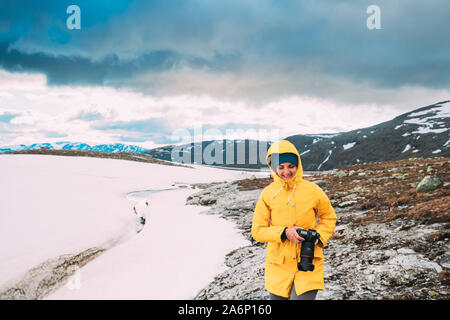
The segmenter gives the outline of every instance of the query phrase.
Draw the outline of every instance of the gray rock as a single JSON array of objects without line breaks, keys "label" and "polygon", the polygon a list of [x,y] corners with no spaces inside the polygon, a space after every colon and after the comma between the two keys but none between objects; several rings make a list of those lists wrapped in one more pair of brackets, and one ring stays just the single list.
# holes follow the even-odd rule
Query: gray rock
[{"label": "gray rock", "polygon": [[201,198],[198,202],[199,205],[207,206],[210,205],[215,204],[217,201],[218,200],[213,197],[210,197],[206,198]]},{"label": "gray rock", "polygon": [[345,171],[341,170],[337,172],[336,175],[338,178],[341,178],[346,176],[347,174]]},{"label": "gray rock", "polygon": [[62,286],[83,266],[104,252],[104,248],[93,247],[76,254],[65,254],[53,259],[49,259],[32,269],[26,272],[20,279],[14,280],[0,288],[0,300],[32,300],[41,299],[53,292]]},{"label": "gray rock", "polygon": [[431,191],[437,188],[443,184],[442,180],[439,177],[435,176],[427,176],[423,178],[417,186],[416,189],[417,192],[422,192]]}]

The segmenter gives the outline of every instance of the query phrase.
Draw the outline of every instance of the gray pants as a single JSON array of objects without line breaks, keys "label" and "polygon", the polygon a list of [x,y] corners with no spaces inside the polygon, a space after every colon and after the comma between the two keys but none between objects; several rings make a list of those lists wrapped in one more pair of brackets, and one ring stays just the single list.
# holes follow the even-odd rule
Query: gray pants
[{"label": "gray pants", "polygon": [[270,300],[315,300],[318,290],[314,290],[308,291],[300,295],[297,295],[295,291],[295,287],[293,283],[292,285],[290,296],[290,298],[287,298],[276,295],[269,292],[270,296]]}]

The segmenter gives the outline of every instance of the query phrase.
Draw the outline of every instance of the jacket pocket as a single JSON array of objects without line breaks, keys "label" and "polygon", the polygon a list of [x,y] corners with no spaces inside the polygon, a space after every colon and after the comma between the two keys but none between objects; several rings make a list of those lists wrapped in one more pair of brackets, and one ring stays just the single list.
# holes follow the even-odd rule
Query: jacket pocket
[{"label": "jacket pocket", "polygon": [[284,260],[284,256],[280,254],[281,255],[275,256],[269,256],[267,259],[268,262],[271,263],[279,265],[283,264]]},{"label": "jacket pocket", "polygon": [[284,246],[283,244],[279,244],[274,242],[269,242],[266,253],[266,261],[270,263],[277,264],[283,264],[284,260],[283,248]]}]

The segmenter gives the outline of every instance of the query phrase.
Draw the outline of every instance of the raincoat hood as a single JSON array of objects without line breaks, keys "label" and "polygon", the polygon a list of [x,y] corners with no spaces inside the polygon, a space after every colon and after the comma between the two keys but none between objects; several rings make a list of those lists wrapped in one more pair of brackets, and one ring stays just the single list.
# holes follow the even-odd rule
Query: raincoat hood
[{"label": "raincoat hood", "polygon": [[[280,140],[271,145],[271,146],[268,150],[266,158],[266,162],[270,169],[271,170],[274,181],[282,186],[287,190],[291,189],[295,183],[297,184],[301,182],[303,175],[303,171],[300,157],[298,152],[295,146],[290,142],[286,140]],[[276,172],[276,168],[271,167],[271,158],[272,154],[276,154],[277,153],[292,153],[298,156],[298,162],[297,171],[295,175],[289,180],[284,180],[280,178]]]}]

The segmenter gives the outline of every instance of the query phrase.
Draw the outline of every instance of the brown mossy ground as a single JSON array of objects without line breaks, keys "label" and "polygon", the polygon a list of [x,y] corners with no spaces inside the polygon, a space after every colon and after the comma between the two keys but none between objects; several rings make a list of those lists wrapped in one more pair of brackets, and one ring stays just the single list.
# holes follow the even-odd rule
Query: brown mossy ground
[{"label": "brown mossy ground", "polygon": [[[322,181],[322,187],[330,199],[333,205],[339,205],[347,202],[356,209],[368,211],[365,216],[354,220],[359,223],[367,223],[386,222],[401,217],[407,217],[424,223],[449,222],[450,204],[450,158],[440,158],[418,159],[412,159],[387,162],[378,162],[354,165],[342,168],[336,172],[342,171],[345,175],[340,177],[334,172],[317,172],[303,178],[310,181]],[[445,184],[430,192],[416,192],[416,186],[426,175],[433,175],[439,177]],[[255,179],[246,179],[235,181],[240,190],[249,190],[262,189],[273,181],[270,177]]]}]

